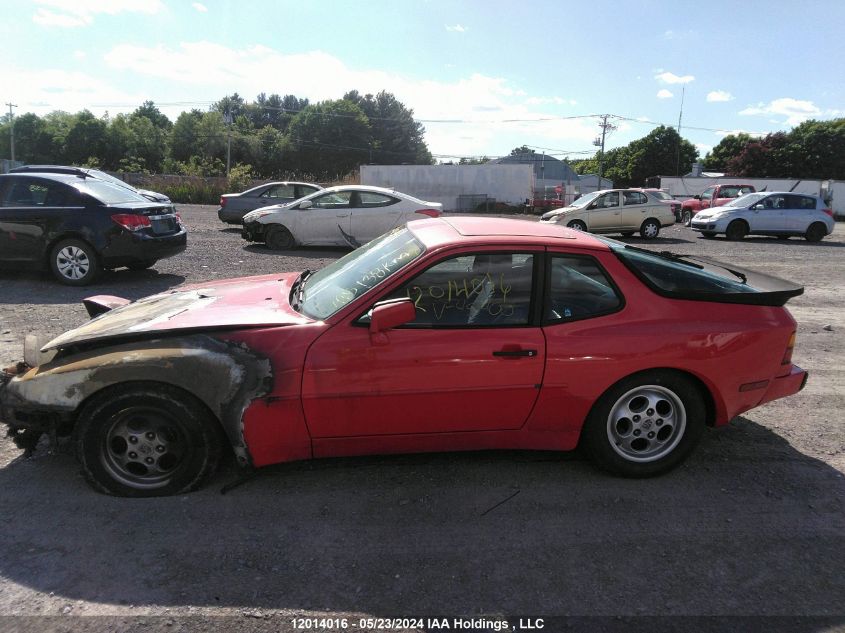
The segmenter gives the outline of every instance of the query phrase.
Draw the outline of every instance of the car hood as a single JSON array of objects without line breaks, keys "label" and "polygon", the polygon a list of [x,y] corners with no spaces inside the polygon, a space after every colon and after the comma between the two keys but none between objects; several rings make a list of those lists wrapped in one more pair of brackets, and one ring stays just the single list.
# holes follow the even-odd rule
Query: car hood
[{"label": "car hood", "polygon": [[[104,339],[154,336],[175,331],[189,331],[267,326],[285,326],[310,322],[310,320],[292,309],[288,300],[292,283],[297,279],[298,273],[278,274],[232,279],[194,285],[140,299],[113,309],[54,339],[41,348],[42,352],[82,343],[87,343]],[[111,299],[113,304],[120,304],[126,301],[116,297],[98,297],[101,304]]]},{"label": "car hood", "polygon": [[541,216],[541,220],[549,220],[568,213],[583,210],[581,207],[566,206],[568,207],[563,207],[552,210],[545,213]]}]

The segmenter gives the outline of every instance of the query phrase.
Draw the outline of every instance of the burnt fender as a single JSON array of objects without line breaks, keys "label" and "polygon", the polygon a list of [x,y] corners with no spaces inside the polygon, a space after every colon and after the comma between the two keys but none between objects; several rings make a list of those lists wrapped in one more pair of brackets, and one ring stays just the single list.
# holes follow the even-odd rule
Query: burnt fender
[{"label": "burnt fender", "polygon": [[220,421],[240,461],[247,463],[251,461],[243,436],[242,415],[252,401],[270,392],[273,379],[270,361],[243,344],[223,341],[203,335],[191,335],[145,340],[105,347],[59,358],[11,378],[6,385],[3,404],[5,410],[52,412],[73,416],[88,398],[105,388],[129,382],[144,381],[162,382],[180,387],[202,401]]}]

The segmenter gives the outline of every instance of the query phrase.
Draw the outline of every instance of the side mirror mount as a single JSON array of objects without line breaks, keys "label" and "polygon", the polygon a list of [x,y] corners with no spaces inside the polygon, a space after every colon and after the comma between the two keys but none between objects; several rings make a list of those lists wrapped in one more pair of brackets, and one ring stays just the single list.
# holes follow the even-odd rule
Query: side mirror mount
[{"label": "side mirror mount", "polygon": [[700,195],[696,195],[692,197],[697,200],[701,200],[701,196]]},{"label": "side mirror mount", "polygon": [[413,301],[409,298],[401,298],[381,302],[375,305],[371,312],[369,330],[371,334],[377,334],[414,320],[416,316],[416,310]]},{"label": "side mirror mount", "polygon": [[298,205],[298,210],[304,210],[312,208],[313,204],[311,200],[305,200]]}]

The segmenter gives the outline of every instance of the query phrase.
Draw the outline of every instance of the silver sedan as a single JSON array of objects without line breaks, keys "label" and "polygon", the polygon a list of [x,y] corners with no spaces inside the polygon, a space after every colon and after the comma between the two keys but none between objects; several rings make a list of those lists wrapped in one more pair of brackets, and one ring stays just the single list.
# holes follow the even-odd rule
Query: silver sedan
[{"label": "silver sedan", "polygon": [[240,193],[225,194],[221,196],[218,216],[221,221],[230,224],[241,224],[244,215],[250,211],[266,206],[287,204],[322,189],[319,185],[301,182],[268,182]]}]

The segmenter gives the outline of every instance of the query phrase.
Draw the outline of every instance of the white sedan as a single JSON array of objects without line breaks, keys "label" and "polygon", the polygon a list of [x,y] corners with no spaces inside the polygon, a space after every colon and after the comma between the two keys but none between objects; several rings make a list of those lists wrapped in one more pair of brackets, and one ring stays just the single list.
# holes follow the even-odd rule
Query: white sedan
[{"label": "white sedan", "polygon": [[711,238],[720,233],[724,233],[728,240],[741,240],[747,235],[766,235],[786,239],[792,236],[803,237],[810,242],[817,242],[834,230],[833,212],[818,196],[788,192],[757,192],[738,197],[725,205],[700,211],[691,219],[690,228],[701,233],[706,238]]},{"label": "white sedan", "polygon": [[441,203],[423,201],[407,194],[384,188],[355,185],[347,185],[323,189],[288,204],[264,207],[244,215],[242,237],[249,241],[266,243],[272,250],[283,250],[293,248],[298,245],[344,245],[356,248],[395,227],[425,216],[438,217],[443,212]]}]

